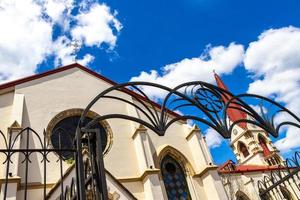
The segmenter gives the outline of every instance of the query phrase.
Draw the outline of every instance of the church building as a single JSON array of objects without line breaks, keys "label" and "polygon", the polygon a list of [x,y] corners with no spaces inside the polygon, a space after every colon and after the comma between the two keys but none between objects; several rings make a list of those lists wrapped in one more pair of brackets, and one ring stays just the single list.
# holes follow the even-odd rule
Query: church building
[{"label": "church building", "polygon": [[[231,160],[229,160],[219,167],[219,172],[227,194],[228,199],[245,200],[258,200],[262,199],[259,194],[261,192],[258,186],[258,182],[263,180],[267,177],[280,177],[280,174],[286,174],[284,166],[285,166],[284,161],[279,151],[275,146],[269,136],[269,134],[260,128],[252,124],[245,123],[243,122],[233,128],[230,140],[230,145],[236,158],[237,163]],[[293,180],[292,184],[287,180],[288,184],[280,184],[275,193],[271,193],[264,196],[263,200],[281,199],[290,200],[299,199],[300,192],[297,188],[300,182],[299,180]],[[229,110],[228,116],[231,121],[235,121],[239,119],[247,119],[249,116],[237,109]],[[215,79],[218,87],[228,91],[228,89],[219,76],[215,73]],[[272,186],[271,180],[268,186]],[[277,176],[272,176],[275,172]],[[226,98],[222,98],[226,102]]]},{"label": "church building", "polygon": [[[230,144],[238,162],[229,161],[221,166],[216,166],[213,161],[204,137],[197,126],[191,126],[184,120],[178,121],[171,126],[163,136],[159,136],[147,128],[137,123],[121,119],[104,120],[95,126],[101,130],[101,136],[107,187],[109,199],[168,200],[232,200],[252,200],[259,199],[257,181],[262,178],[264,173],[269,173],[277,168],[284,161],[266,133],[259,128],[248,124],[241,124],[233,130]],[[67,148],[71,146],[79,119],[84,109],[93,98],[102,91],[117,83],[85,67],[76,63],[46,72],[0,85],[0,127],[2,139],[0,139],[0,149],[10,148],[10,152],[19,149],[39,149],[42,144],[46,144],[49,149],[61,146]],[[7,162],[7,155],[2,152],[0,154],[0,182],[1,186],[0,199],[18,200],[25,199],[60,199],[63,192],[64,199],[68,199],[76,173],[74,162],[74,155],[67,152],[59,151],[48,153],[46,163],[43,151],[30,154],[17,152],[12,154],[9,162]],[[95,105],[88,114],[88,121],[95,117],[115,113],[122,113],[133,116],[140,117],[140,111],[130,108],[124,103],[107,100]],[[248,117],[236,111],[229,114],[229,118],[241,118]],[[295,199],[288,188],[284,188],[283,192],[286,199]],[[223,89],[227,89],[219,76],[215,74],[217,85]],[[171,118],[179,114],[171,111],[167,114]],[[131,103],[137,103],[130,97],[123,96]],[[156,107],[160,107],[156,102],[145,102]],[[92,195],[89,199],[94,199]]]}]

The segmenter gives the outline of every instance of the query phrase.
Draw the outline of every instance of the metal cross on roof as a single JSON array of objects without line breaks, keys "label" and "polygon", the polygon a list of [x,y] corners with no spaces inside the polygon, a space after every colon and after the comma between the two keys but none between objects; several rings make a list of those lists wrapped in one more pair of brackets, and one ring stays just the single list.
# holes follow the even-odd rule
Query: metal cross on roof
[{"label": "metal cross on roof", "polygon": [[76,40],[74,40],[68,45],[72,47],[72,51],[71,55],[75,56],[74,57],[74,62],[76,62],[76,55],[79,51],[81,47],[81,45],[80,41]]}]

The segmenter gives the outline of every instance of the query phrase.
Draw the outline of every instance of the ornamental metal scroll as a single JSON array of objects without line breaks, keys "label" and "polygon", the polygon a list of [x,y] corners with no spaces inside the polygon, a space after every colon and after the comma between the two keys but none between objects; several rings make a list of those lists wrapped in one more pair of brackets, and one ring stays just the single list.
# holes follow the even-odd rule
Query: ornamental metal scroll
[{"label": "ornamental metal scroll", "polygon": [[[209,83],[197,81],[182,84],[174,88],[170,88],[159,84],[146,82],[132,82],[116,85],[109,88],[98,94],[85,109],[81,117],[81,123],[89,111],[95,104],[107,99],[116,101],[120,103],[124,103],[136,109],[140,116],[132,116],[128,114],[120,113],[110,113],[102,116],[98,116],[84,127],[79,124],[80,128],[88,128],[101,120],[112,119],[116,118],[130,120],[141,124],[152,130],[159,135],[163,136],[168,128],[175,122],[179,120],[192,120],[197,121],[216,131],[225,138],[230,138],[232,131],[234,127],[243,123],[251,124],[259,127],[275,137],[277,137],[281,128],[288,125],[300,128],[300,119],[288,109],[276,102],[268,98],[262,96],[251,94],[245,94],[235,95],[223,89]],[[159,105],[152,103],[151,99],[144,90],[153,91],[161,94],[161,98],[157,100]],[[233,120],[228,113],[233,111],[237,111],[247,115],[247,118]],[[181,110],[188,110],[187,114],[183,114]]]}]

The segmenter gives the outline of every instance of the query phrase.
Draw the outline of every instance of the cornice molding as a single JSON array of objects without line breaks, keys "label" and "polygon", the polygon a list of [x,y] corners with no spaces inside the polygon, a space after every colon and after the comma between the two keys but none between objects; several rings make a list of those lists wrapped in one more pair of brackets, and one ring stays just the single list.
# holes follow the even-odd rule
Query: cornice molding
[{"label": "cornice molding", "polygon": [[207,166],[201,171],[200,172],[193,175],[194,178],[202,178],[203,175],[210,171],[213,171],[218,169],[218,166],[212,165],[214,166]]},{"label": "cornice molding", "polygon": [[137,128],[136,129],[133,134],[132,137],[133,141],[135,139],[138,134],[147,132],[147,129],[142,125],[141,125]]},{"label": "cornice molding", "polygon": [[156,169],[157,168],[153,169],[146,169],[140,176],[136,177],[125,177],[117,178],[118,181],[122,183],[129,182],[134,182],[143,181],[146,177],[150,175],[155,174],[159,175],[160,171],[160,169]]},{"label": "cornice molding", "polygon": [[194,125],[191,131],[187,134],[186,139],[186,140],[190,140],[193,135],[199,133],[201,133],[201,131],[197,125]]}]

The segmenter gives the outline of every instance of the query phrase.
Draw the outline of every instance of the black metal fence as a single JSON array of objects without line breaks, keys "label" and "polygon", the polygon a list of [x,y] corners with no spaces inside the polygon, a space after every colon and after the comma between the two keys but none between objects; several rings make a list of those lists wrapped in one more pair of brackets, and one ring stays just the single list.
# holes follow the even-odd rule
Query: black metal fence
[{"label": "black metal fence", "polygon": [[279,200],[283,199],[290,200],[300,200],[300,152],[295,152],[294,157],[286,159],[284,163],[275,170],[273,170],[268,174],[263,176],[262,180],[258,181],[258,188],[261,199],[266,200]]},{"label": "black metal fence", "polygon": [[[18,198],[27,199],[32,199],[32,194],[35,198],[44,199],[83,199],[79,197],[82,195],[89,199],[107,199],[107,190],[101,190],[101,188],[106,188],[105,175],[100,170],[99,163],[103,168],[102,151],[101,142],[101,138],[97,136],[99,130],[91,130],[84,132],[80,145],[85,152],[82,157],[84,165],[83,169],[79,169],[76,163],[78,149],[76,145],[68,149],[62,147],[62,141],[68,139],[63,136],[65,130],[60,130],[58,136],[58,145],[56,148],[51,145],[45,132],[40,134],[30,128],[21,129],[19,128],[10,128],[7,135],[0,131],[0,140],[5,148],[0,149],[0,159],[2,159],[2,169],[4,170],[5,176],[1,186],[1,197],[3,200],[7,199],[12,195],[17,196],[16,190],[19,186]],[[51,185],[52,188],[49,192],[49,182],[53,180],[57,181],[56,185]],[[73,170],[70,181],[65,180],[69,174],[67,170]],[[73,154],[71,159],[66,160],[65,154]],[[80,177],[82,177],[84,184],[79,184]],[[35,179],[36,175],[42,170],[42,174]],[[12,186],[15,182],[19,185],[16,187]],[[34,188],[34,194],[29,193]],[[50,174],[56,177],[49,177]]]}]

